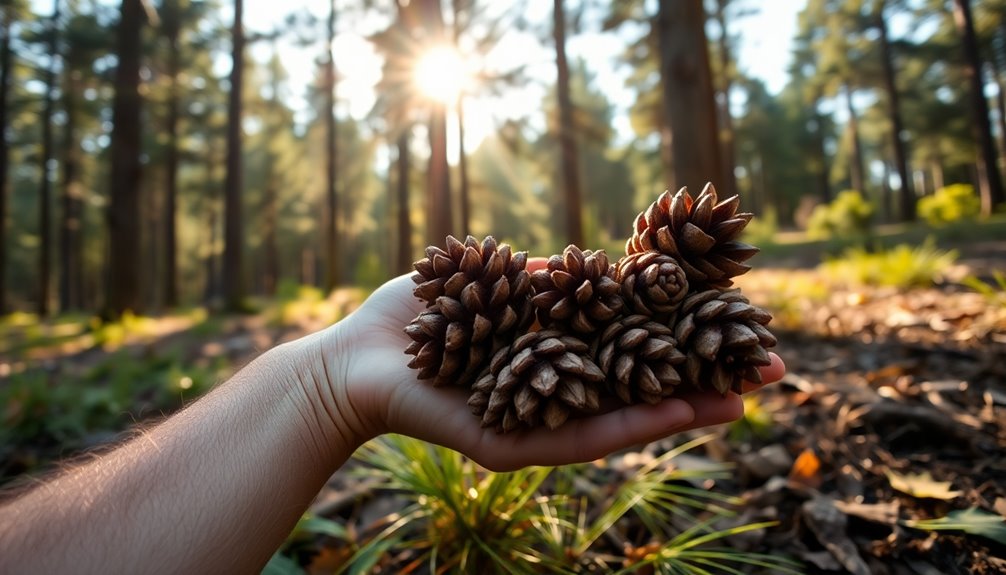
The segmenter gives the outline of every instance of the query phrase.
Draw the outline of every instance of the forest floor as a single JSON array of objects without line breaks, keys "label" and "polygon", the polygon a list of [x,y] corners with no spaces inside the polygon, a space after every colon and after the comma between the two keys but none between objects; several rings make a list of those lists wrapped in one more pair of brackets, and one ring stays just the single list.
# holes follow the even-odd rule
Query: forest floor
[{"label": "forest floor", "polygon": [[[1006,240],[963,245],[951,278],[935,287],[906,290],[872,287],[842,287],[823,283],[820,274],[803,263],[763,261],[739,283],[749,299],[772,310],[779,344],[775,350],[789,367],[785,379],[746,400],[747,413],[741,422],[712,430],[717,437],[689,454],[694,458],[734,464],[734,473],[711,488],[743,497],[736,524],[778,520],[778,526],[733,537],[731,547],[800,558],[808,573],[921,575],[1006,573],[1003,519],[1006,515],[1006,294],[979,295],[955,281],[969,274],[991,279],[992,270],[1006,271]],[[351,311],[361,294],[349,291],[307,304],[276,305],[257,315],[216,319],[194,314],[175,315],[128,334],[96,341],[93,330],[7,324],[0,333],[0,375],[33,379],[20,394],[7,397],[0,418],[6,436],[0,443],[0,482],[6,482],[57,457],[104,442],[127,423],[168,413],[268,347],[322,327]],[[116,383],[110,373],[126,371],[132,364],[161,364],[162,389],[111,397],[118,402],[83,419],[57,424],[32,423],[35,416],[52,416],[57,401],[38,392],[67,381]],[[366,492],[348,474],[338,472],[314,504],[314,512],[354,524],[363,533],[381,498]],[[671,447],[669,440],[611,456],[606,469],[630,475],[641,460]],[[913,522],[944,517],[973,508],[981,513],[953,515],[958,521],[935,531]],[[125,424],[109,423],[125,411],[132,416]]]}]

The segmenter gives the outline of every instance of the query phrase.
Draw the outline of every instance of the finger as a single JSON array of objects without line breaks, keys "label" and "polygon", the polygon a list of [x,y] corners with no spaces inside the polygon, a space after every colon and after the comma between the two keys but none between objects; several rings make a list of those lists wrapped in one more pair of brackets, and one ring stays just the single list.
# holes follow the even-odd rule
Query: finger
[{"label": "finger", "polygon": [[694,429],[731,422],[743,417],[744,411],[743,401],[740,395],[729,391],[724,397],[714,392],[702,392],[684,396],[680,398],[690,404],[694,411],[696,417],[684,429],[678,430]]},{"label": "finger", "polygon": [[569,421],[557,430],[552,431],[542,428],[523,430],[506,434],[487,433],[482,436],[481,441],[466,454],[484,466],[495,471],[505,471],[533,465],[560,465],[592,461],[618,450],[666,436],[690,424],[695,419],[695,412],[687,402],[675,399],[668,399],[656,405],[643,404],[631,406],[601,415]]},{"label": "finger", "polygon": [[748,393],[760,389],[765,385],[779,381],[786,372],[786,368],[782,359],[777,354],[769,352],[772,363],[770,365],[759,368],[762,379],[762,384],[745,381],[742,386],[742,393]]},{"label": "finger", "polygon": [[532,257],[527,260],[526,266],[526,270],[530,273],[541,269],[545,269],[547,266],[548,259],[543,257]]}]

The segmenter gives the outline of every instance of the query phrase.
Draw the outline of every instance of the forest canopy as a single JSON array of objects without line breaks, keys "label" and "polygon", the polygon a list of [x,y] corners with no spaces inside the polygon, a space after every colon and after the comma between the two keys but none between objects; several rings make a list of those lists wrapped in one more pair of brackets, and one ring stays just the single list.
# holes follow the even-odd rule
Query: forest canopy
[{"label": "forest canopy", "polygon": [[[917,204],[967,204],[987,217],[1004,203],[1001,173],[1006,145],[1006,2],[998,0],[807,0],[799,4],[784,85],[775,89],[737,64],[739,51],[751,45],[752,27],[742,25],[762,8],[754,0],[684,0],[538,3],[459,0],[273,3],[214,0],[4,0],[0,13],[0,311],[138,313],[197,304],[240,311],[250,295],[272,296],[289,286],[374,285],[409,268],[427,243],[441,243],[445,235],[492,235],[536,256],[556,253],[569,243],[618,251],[634,215],[665,189],[714,183],[723,197],[735,194],[772,229],[805,229],[816,206],[831,204],[851,189],[871,210],[866,226],[955,212]],[[582,38],[617,48],[605,64],[569,48]]]}]

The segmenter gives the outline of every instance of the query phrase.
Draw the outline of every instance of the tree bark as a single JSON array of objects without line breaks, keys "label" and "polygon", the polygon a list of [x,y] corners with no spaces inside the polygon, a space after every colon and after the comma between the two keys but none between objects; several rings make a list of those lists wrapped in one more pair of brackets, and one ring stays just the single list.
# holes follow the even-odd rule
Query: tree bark
[{"label": "tree bark", "polygon": [[848,129],[850,133],[851,145],[850,174],[851,185],[853,189],[865,195],[865,182],[864,163],[856,112],[853,102],[853,91],[847,82],[845,88],[847,110],[849,115],[848,122]]},{"label": "tree bark", "polygon": [[[459,156],[458,160],[460,213],[460,234],[466,236],[470,234],[471,219],[470,188],[465,144],[464,91],[458,93],[455,105],[458,124],[458,134]],[[453,14],[453,37],[455,49],[460,51],[460,39],[463,29],[461,18],[462,9],[460,0],[452,0]]]},{"label": "tree bark", "polygon": [[553,0],[553,30],[557,68],[557,91],[559,122],[559,135],[567,235],[567,242],[580,246],[584,245],[582,217],[582,197],[574,121],[574,113],[569,84],[569,71],[565,48],[565,20],[563,0]]},{"label": "tree bark", "polygon": [[1006,95],[1003,90],[1006,89],[1006,83],[1003,82],[1002,73],[996,64],[994,59],[990,59],[992,78],[997,88],[996,100],[998,137],[999,141],[999,157],[1000,169],[1003,169],[1002,163],[1005,155],[1006,157]]},{"label": "tree bark", "polygon": [[39,191],[39,219],[38,288],[36,310],[40,317],[45,317],[50,310],[51,272],[51,246],[52,177],[50,166],[54,153],[52,117],[54,112],[56,81],[56,61],[59,56],[58,35],[60,12],[60,1],[55,0],[48,32],[49,63],[45,73],[46,83],[41,121],[42,129],[41,156],[41,179]]},{"label": "tree bark", "polygon": [[2,36],[0,40],[0,315],[6,313],[7,307],[6,272],[8,246],[7,241],[7,203],[9,184],[9,145],[7,139],[9,95],[11,82],[13,59],[11,41],[12,19],[11,8],[7,8],[0,13],[4,20],[0,24]]},{"label": "tree bark", "polygon": [[900,220],[905,221],[914,221],[916,217],[916,198],[913,189],[913,183],[908,170],[906,145],[903,137],[904,129],[901,115],[900,100],[895,78],[895,71],[892,52],[888,34],[887,23],[884,14],[884,2],[880,2],[877,12],[877,25],[881,50],[884,86],[887,93],[893,145],[896,166],[901,184],[899,192],[900,206]]},{"label": "tree bark", "polygon": [[965,72],[970,86],[971,98],[971,107],[973,116],[972,131],[978,145],[977,168],[982,211],[984,215],[991,215],[996,207],[1004,202],[1004,193],[1001,175],[997,166],[995,149],[989,117],[988,104],[985,97],[982,75],[982,63],[976,40],[971,13],[970,0],[954,0],[954,14],[957,27],[961,35],[965,58]]},{"label": "tree bark", "polygon": [[65,116],[63,147],[62,218],[60,228],[60,261],[59,288],[60,308],[63,311],[83,308],[83,185],[80,180],[81,154],[78,126],[79,102],[81,91],[81,71],[68,63],[66,64],[63,98],[63,104]]},{"label": "tree bark", "polygon": [[[427,232],[428,242],[432,245],[441,245],[445,240],[446,236],[452,233],[453,219],[450,189],[450,172],[447,159],[446,146],[447,141],[446,118],[446,103],[433,101],[431,105],[431,111],[429,123],[429,140],[431,152],[427,176],[427,217],[428,227]],[[426,31],[433,43],[444,41],[444,24],[440,0],[421,0],[418,4],[420,15]]]},{"label": "tree bark", "polygon": [[109,216],[109,275],[107,286],[106,317],[117,317],[127,310],[140,311],[141,300],[140,295],[140,192],[141,170],[140,161],[141,137],[140,55],[142,48],[141,33],[144,22],[144,12],[141,0],[122,0],[121,17],[118,29],[118,64],[115,75],[116,88],[113,109],[113,128],[110,147],[111,165],[111,182]]},{"label": "tree bark", "polygon": [[210,136],[206,158],[206,176],[205,183],[204,208],[207,219],[206,224],[206,244],[208,248],[205,261],[205,279],[203,301],[208,304],[212,304],[220,295],[220,290],[218,268],[218,257],[216,251],[218,243],[218,229],[219,210],[217,194],[214,177],[217,160],[212,138]]},{"label": "tree bark", "polygon": [[660,0],[656,19],[662,87],[662,104],[667,124],[664,136],[665,158],[670,158],[670,188],[675,189],[690,185],[700,187],[723,172],[717,125],[715,100],[710,68],[702,0]]},{"label": "tree bark", "polygon": [[169,49],[167,67],[169,86],[166,124],[168,139],[166,154],[165,176],[164,237],[164,302],[166,307],[171,308],[178,305],[177,255],[177,178],[179,167],[179,141],[178,134],[179,112],[179,95],[178,78],[181,71],[179,38],[180,27],[177,0],[172,0],[170,8],[172,15],[163,17],[163,29],[168,42]]},{"label": "tree bark", "polygon": [[732,88],[732,80],[730,74],[730,68],[731,60],[727,24],[725,12],[729,0],[717,0],[716,9],[716,19],[720,28],[719,47],[720,64],[722,77],[722,102],[720,116],[722,120],[721,133],[724,171],[721,192],[727,197],[736,195],[737,191],[735,172],[735,136],[730,105],[730,100]]},{"label": "tree bark", "polygon": [[326,288],[329,292],[341,282],[341,263],[338,234],[338,223],[339,211],[337,187],[337,126],[335,112],[336,73],[333,49],[336,25],[336,13],[335,0],[330,0],[330,5],[327,30],[327,55],[324,75],[325,84],[326,168],[326,195],[327,199],[326,236],[325,252],[327,260]]},{"label": "tree bark", "polygon": [[229,311],[243,311],[245,291],[243,272],[243,225],[242,202],[243,181],[242,166],[242,107],[244,52],[245,40],[243,30],[243,0],[234,0],[234,18],[232,26],[232,69],[230,75],[230,87],[228,111],[226,173],[225,179],[224,234],[223,290],[225,309]]},{"label": "tree bark", "polygon": [[831,203],[832,197],[828,173],[827,156],[825,147],[824,128],[824,119],[818,111],[815,98],[815,103],[812,115],[814,122],[815,128],[813,136],[814,140],[813,153],[815,161],[819,166],[816,175],[819,196],[824,204]]},{"label": "tree bark", "polygon": [[[268,151],[266,157],[265,191],[263,201],[263,252],[262,263],[263,267],[262,282],[263,292],[270,297],[276,294],[280,273],[278,239],[278,225],[279,221],[278,210],[277,157],[272,151]],[[276,66],[270,63],[270,86],[269,117],[265,118],[270,141],[280,137],[279,127],[284,120],[278,112],[283,106],[279,96],[281,90],[279,71]],[[278,61],[278,48],[274,42],[273,51],[273,63]]]},{"label": "tree bark", "polygon": [[412,237],[409,196],[411,166],[409,145],[410,135],[409,130],[404,130],[397,138],[397,180],[396,184],[397,224],[397,242],[395,271],[399,273],[408,273],[412,268],[413,258],[411,241]]}]

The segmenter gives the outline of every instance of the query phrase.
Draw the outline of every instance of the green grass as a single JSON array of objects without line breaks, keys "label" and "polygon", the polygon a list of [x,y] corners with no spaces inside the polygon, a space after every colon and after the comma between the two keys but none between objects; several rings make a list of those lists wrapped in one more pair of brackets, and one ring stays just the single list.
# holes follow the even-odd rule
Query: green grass
[{"label": "green grass", "polygon": [[[1001,241],[1006,235],[1006,215],[998,214],[989,218],[970,222],[960,222],[937,228],[926,226],[922,224],[889,224],[876,226],[869,235],[870,246],[876,249],[890,248],[899,244],[917,245],[925,242],[927,238],[933,238],[937,247],[949,249],[965,244],[988,241]],[[772,241],[758,244],[762,251],[756,257],[755,262],[762,266],[767,261],[818,258],[823,254],[837,255],[846,249],[862,244],[862,239],[853,237],[816,241],[808,239],[804,232],[796,231],[778,232]]]},{"label": "green grass", "polygon": [[172,412],[209,390],[229,369],[225,359],[220,358],[202,367],[184,364],[175,354],[133,356],[123,351],[111,355],[81,375],[55,374],[41,370],[32,370],[10,375],[0,390],[0,447],[0,477],[32,471],[54,459],[67,455],[130,427],[138,421]]},{"label": "green grass", "polygon": [[904,243],[885,250],[874,252],[855,247],[847,249],[840,257],[827,260],[819,268],[827,279],[834,285],[894,287],[904,289],[929,287],[942,280],[943,276],[956,260],[958,252],[939,250],[934,247],[934,241],[928,239],[920,246],[914,247]]},{"label": "green grass", "polygon": [[999,271],[993,271],[991,281],[987,282],[973,276],[962,279],[962,283],[976,292],[980,294],[988,306],[999,309],[1006,309],[1006,274]]},{"label": "green grass", "polygon": [[[631,573],[650,566],[659,573],[699,574],[713,572],[735,572],[744,565],[765,567],[774,573],[796,573],[796,564],[783,557],[736,551],[716,544],[733,534],[769,527],[768,523],[750,524],[728,529],[715,528],[718,521],[731,515],[737,499],[706,488],[704,482],[727,475],[727,466],[711,464],[707,469],[683,470],[674,465],[674,458],[706,441],[709,437],[686,443],[628,472],[615,483],[604,471],[588,464],[555,468],[533,467],[507,473],[490,473],[454,451],[402,436],[389,436],[367,443],[356,456],[367,465],[363,473],[380,481],[383,490],[398,493],[405,501],[403,508],[378,521],[377,525],[358,535],[337,525],[323,534],[334,538],[352,554],[337,573],[368,573],[382,557],[407,557],[406,570],[423,569],[431,573],[575,573],[584,571]],[[612,534],[623,531],[626,523],[639,524],[652,539],[642,552],[628,544],[612,545]],[[270,563],[272,573],[303,573],[295,561],[278,553]],[[304,534],[302,529],[291,536],[294,540]]]}]

